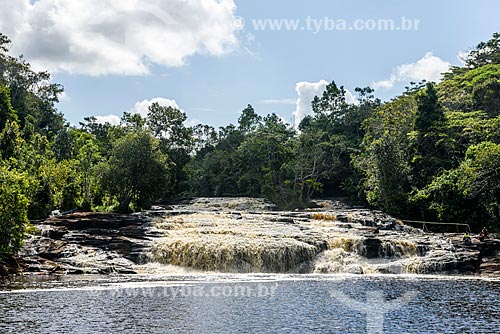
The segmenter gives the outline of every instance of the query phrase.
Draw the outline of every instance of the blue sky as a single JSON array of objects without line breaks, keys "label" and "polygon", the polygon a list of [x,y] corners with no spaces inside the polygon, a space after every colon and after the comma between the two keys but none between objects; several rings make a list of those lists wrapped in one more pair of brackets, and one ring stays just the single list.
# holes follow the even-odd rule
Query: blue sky
[{"label": "blue sky", "polygon": [[[437,0],[411,1],[380,0],[358,1],[262,1],[201,0],[137,1],[135,5],[122,5],[117,1],[82,1],[66,0],[62,6],[54,0],[1,0],[19,15],[0,13],[0,30],[12,39],[12,54],[22,54],[38,68],[45,68],[53,72],[53,80],[64,85],[66,93],[58,107],[72,124],[76,124],[88,115],[119,115],[128,110],[142,111],[152,99],[177,106],[186,112],[192,123],[201,122],[217,126],[235,122],[241,110],[250,103],[260,115],[275,112],[288,121],[307,113],[308,100],[325,86],[319,80],[334,81],[353,92],[356,86],[377,86],[376,95],[385,100],[399,94],[408,82],[415,79],[439,80],[438,73],[449,64],[460,65],[458,54],[491,37],[492,33],[500,30],[500,2],[492,0],[466,1]],[[402,17],[419,20],[418,30],[407,31],[349,30],[255,30],[254,20],[276,19],[297,20],[303,28],[308,17],[319,22],[326,17],[337,22],[344,20],[351,26],[356,19],[368,20],[391,19],[398,25]],[[152,22],[151,15],[164,12],[162,20]],[[165,22],[164,17],[175,20],[176,25]],[[244,20],[243,30],[238,24]]]}]

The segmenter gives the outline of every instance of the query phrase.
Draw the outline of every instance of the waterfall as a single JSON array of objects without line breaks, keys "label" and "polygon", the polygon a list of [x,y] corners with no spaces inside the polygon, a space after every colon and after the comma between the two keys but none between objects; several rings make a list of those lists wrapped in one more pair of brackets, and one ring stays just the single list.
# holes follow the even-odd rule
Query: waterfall
[{"label": "waterfall", "polygon": [[456,270],[458,266],[461,262],[459,258],[453,253],[443,250],[433,250],[425,257],[416,257],[409,259],[404,265],[404,272],[408,273],[421,274],[426,274],[440,272],[447,272]]},{"label": "waterfall", "polygon": [[379,257],[384,258],[399,258],[411,256],[418,256],[418,251],[417,247],[415,243],[406,241],[398,240],[386,240],[381,243],[379,253]]},{"label": "waterfall", "polygon": [[[202,207],[196,207],[197,212],[183,209],[170,212],[156,223],[156,228],[164,233],[163,238],[155,241],[148,256],[149,261],[207,271],[232,272],[246,273],[253,272],[279,273],[294,272],[335,273],[429,273],[453,270],[465,260],[456,258],[454,251],[442,238],[427,236],[403,229],[397,230],[394,217],[380,222],[387,230],[375,231],[371,224],[379,224],[380,214],[375,215],[366,210],[359,214],[351,212],[345,213],[322,212],[318,213],[234,211],[212,210],[202,211]],[[349,217],[350,222],[337,221],[343,217]],[[238,201],[233,200],[231,206],[241,206]],[[205,200],[194,203],[200,205],[211,200]],[[218,207],[225,207],[219,198]]]},{"label": "waterfall", "polygon": [[359,237],[340,237],[332,239],[331,239],[327,241],[328,247],[329,250],[339,248],[345,251],[345,252],[354,253],[362,253],[363,242],[363,238]]},{"label": "waterfall", "polygon": [[301,239],[300,230],[281,223],[250,219],[245,223],[230,214],[198,213],[174,218],[161,224],[167,231],[167,235],[159,242],[154,245],[150,255],[150,259],[160,263],[191,267],[202,270],[230,272],[287,272],[292,271],[302,264],[313,259],[321,249],[320,243],[315,241],[308,243]]},{"label": "waterfall", "polygon": [[418,255],[417,245],[415,243],[401,240],[381,240],[373,238],[355,237],[341,237],[329,240],[328,241],[328,249],[340,248],[347,252],[354,253],[364,257],[373,258],[377,257],[382,258],[400,258],[408,256],[414,256]]},{"label": "waterfall", "polygon": [[313,273],[343,273],[362,274],[370,272],[367,265],[362,263],[362,257],[353,253],[348,252],[342,248],[335,248],[327,250],[320,254],[314,262],[313,269]]},{"label": "waterfall", "polygon": [[317,248],[312,245],[292,239],[276,241],[264,238],[251,239],[237,238],[226,236],[217,240],[213,238],[209,240],[203,237],[195,238],[187,238],[165,241],[154,247],[152,259],[161,263],[185,266],[207,271],[240,272],[244,273],[253,272],[288,272],[297,268],[300,264],[313,259],[317,253]]}]

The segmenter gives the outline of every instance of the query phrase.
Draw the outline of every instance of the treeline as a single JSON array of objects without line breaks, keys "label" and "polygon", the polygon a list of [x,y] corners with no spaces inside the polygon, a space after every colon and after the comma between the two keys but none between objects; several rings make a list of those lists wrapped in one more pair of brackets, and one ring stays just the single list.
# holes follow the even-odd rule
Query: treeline
[{"label": "treeline", "polygon": [[216,129],[208,125],[186,126],[186,114],[174,108],[151,104],[146,119],[137,114],[124,113],[120,125],[100,124],[92,116],[72,127],[55,107],[63,87],[51,82],[49,73],[33,71],[23,58],[8,56],[9,39],[0,33],[0,258],[14,253],[19,249],[30,220],[44,219],[54,210],[66,211],[74,209],[127,212],[147,209],[153,203],[186,196],[264,196],[286,210],[306,206],[312,198],[323,196],[343,196],[405,218],[470,223],[475,229],[484,225],[500,230],[500,34],[494,34],[492,39],[477,46],[468,56],[463,67],[452,67],[441,83],[412,83],[402,95],[382,104],[369,87],[355,89],[359,100],[353,104],[346,102],[344,88],[331,82],[323,94],[312,101],[313,115],[305,117],[296,130],[273,113],[262,118],[249,104],[242,112],[236,124]]}]

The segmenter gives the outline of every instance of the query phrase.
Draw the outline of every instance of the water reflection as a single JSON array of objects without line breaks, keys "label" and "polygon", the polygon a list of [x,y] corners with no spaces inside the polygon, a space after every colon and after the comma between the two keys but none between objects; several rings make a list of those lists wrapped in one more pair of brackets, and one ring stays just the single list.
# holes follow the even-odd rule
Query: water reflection
[{"label": "water reflection", "polygon": [[[0,297],[0,321],[3,333],[135,333],[139,332],[158,333],[365,333],[366,319],[364,315],[347,308],[329,295],[334,288],[357,300],[365,300],[367,291],[382,290],[387,301],[399,297],[408,291],[418,291],[419,295],[406,306],[385,316],[384,333],[495,333],[500,325],[500,307],[497,301],[500,297],[500,282],[465,278],[373,276],[255,275],[207,275],[175,276],[163,276],[85,277],[77,279],[66,277],[41,280],[37,282],[21,281],[3,282]],[[235,293],[245,291],[257,291],[263,286],[273,293],[261,294]]]}]

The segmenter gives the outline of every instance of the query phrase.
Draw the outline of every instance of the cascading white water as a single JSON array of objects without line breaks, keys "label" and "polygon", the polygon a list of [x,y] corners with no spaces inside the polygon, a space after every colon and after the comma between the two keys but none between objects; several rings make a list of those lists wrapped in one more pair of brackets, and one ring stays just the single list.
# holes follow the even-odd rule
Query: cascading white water
[{"label": "cascading white water", "polygon": [[163,241],[159,246],[155,247],[153,259],[162,263],[191,267],[202,270],[230,272],[287,272],[295,268],[302,263],[313,259],[317,253],[316,247],[293,239],[279,240],[274,240],[267,238],[255,238],[251,239],[232,236],[224,236],[212,237],[200,236],[198,237],[177,238]]},{"label": "cascading white water", "polygon": [[399,258],[413,256],[417,256],[418,252],[417,247],[415,243],[406,241],[398,240],[386,240],[382,242],[380,249],[379,256],[383,258]]},{"label": "cascading white water", "polygon": [[328,273],[426,273],[447,270],[451,266],[439,265],[440,258],[447,257],[450,263],[453,254],[452,250],[442,249],[429,252],[430,256],[423,256],[437,244],[427,236],[423,243],[419,233],[412,235],[404,231],[382,231],[376,234],[363,225],[367,218],[364,214],[363,223],[358,223],[351,217],[348,224],[336,220],[336,216],[332,213],[313,214],[306,218],[295,213],[286,213],[266,212],[262,213],[234,212],[212,212],[171,213],[156,226],[165,233],[163,238],[153,246],[149,257],[151,261],[209,271],[236,272],[305,272]]},{"label": "cascading white water", "polygon": [[348,252],[341,248],[333,248],[323,252],[318,256],[314,262],[313,269],[313,273],[347,273],[360,274],[367,273],[368,269],[365,263],[362,262],[362,257],[353,253]]},{"label": "cascading white water", "polygon": [[203,270],[231,272],[288,272],[305,262],[312,260],[319,251],[319,246],[299,240],[298,230],[278,224],[274,230],[272,225],[262,220],[253,220],[243,221],[228,214],[221,215],[205,213],[180,216],[164,223],[164,227],[168,229],[164,238],[153,247],[151,258],[156,261],[163,263],[191,267]]}]

